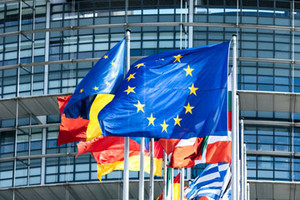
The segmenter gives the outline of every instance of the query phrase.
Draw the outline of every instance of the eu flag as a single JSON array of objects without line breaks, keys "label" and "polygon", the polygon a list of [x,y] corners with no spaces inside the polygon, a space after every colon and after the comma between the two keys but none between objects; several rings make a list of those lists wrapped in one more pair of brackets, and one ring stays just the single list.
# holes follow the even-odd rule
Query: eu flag
[{"label": "eu flag", "polygon": [[65,107],[63,111],[67,118],[77,118],[80,116],[85,119],[89,119],[90,109],[98,93],[99,94],[106,94],[115,93],[117,88],[122,81],[124,74],[125,47],[125,38],[117,44],[98,61],[81,81],[76,88],[74,93]]},{"label": "eu flag", "polygon": [[165,138],[180,138],[185,139],[193,137],[203,137],[209,135],[227,135],[227,78],[228,56],[229,42],[224,43],[188,49],[172,51],[150,56],[142,59],[133,64],[126,77],[121,84],[113,101],[111,102],[99,113],[98,119],[104,136],[121,136],[142,137]]}]

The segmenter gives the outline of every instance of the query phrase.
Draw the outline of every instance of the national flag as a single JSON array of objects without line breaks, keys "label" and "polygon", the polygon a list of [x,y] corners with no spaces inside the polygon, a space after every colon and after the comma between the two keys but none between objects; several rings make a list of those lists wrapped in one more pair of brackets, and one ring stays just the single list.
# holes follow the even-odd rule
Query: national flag
[{"label": "national flag", "polygon": [[61,116],[61,123],[59,129],[59,133],[57,141],[57,144],[60,145],[67,143],[69,143],[79,141],[86,141],[86,131],[89,121],[80,117],[79,117],[75,119],[70,118],[66,118],[65,114],[62,113],[64,108],[68,101],[71,97],[71,96],[72,95],[68,96],[57,97],[60,112]]},{"label": "national flag", "polygon": [[58,99],[61,115],[61,123],[58,141],[58,145],[71,142],[80,141],[88,141],[98,136],[102,135],[98,120],[98,114],[100,110],[114,98],[114,92],[119,85],[123,77],[124,69],[125,39],[123,39],[108,52],[98,61],[77,86],[73,95],[66,97],[59,97]]},{"label": "national flag", "polygon": [[[97,169],[98,173],[98,177],[101,181],[101,176],[109,173],[115,170],[124,170],[124,137],[98,137],[86,142],[82,142],[77,144],[78,150],[78,156],[84,153],[91,152],[98,164]],[[140,145],[132,139],[129,139],[129,171],[140,171]],[[154,146],[154,175],[158,176],[162,176],[163,149],[159,143],[155,141]],[[144,161],[145,167],[145,172],[150,173],[150,152],[145,151]]]},{"label": "national flag", "polygon": [[[180,181],[181,175],[179,172],[176,177],[173,180],[173,198],[172,200],[180,200]],[[171,174],[171,170],[173,169],[169,168],[168,167],[167,180],[167,191],[166,198],[167,196],[166,200],[171,200],[171,195],[170,185],[172,181],[171,180],[172,177],[170,176]],[[156,199],[159,200],[163,200],[163,193],[161,193],[161,195]]]},{"label": "national flag", "polygon": [[[97,95],[103,96],[105,94],[114,94],[117,87],[119,87],[124,75],[125,47],[125,38],[117,44],[98,61],[81,81],[76,88],[74,93],[65,107],[63,113],[69,118],[77,118],[80,116],[85,119],[90,119],[90,111],[95,99],[96,99]],[[111,100],[109,97],[107,101]]]},{"label": "national flag", "polygon": [[203,137],[207,135],[218,135],[222,136],[227,135],[227,71],[229,42],[219,44],[167,52],[147,57],[140,60],[131,66],[126,78],[120,86],[113,101],[109,104],[99,113],[98,117],[103,135],[108,136],[124,136],[139,137],[168,138],[187,139],[193,137]]},{"label": "national flag", "polygon": [[222,162],[231,163],[231,114],[232,116],[231,107],[231,74],[228,78],[228,136],[207,136],[203,138],[177,139],[160,139],[159,141],[168,155],[170,159],[170,167],[176,168],[191,167],[201,163],[210,163],[210,164]]},{"label": "national flag", "polygon": [[231,175],[229,163],[220,163],[216,164],[212,164],[208,165],[196,179],[195,178],[186,190],[185,188],[185,194],[187,199],[199,198],[200,197],[205,197],[210,200],[217,200],[222,199],[224,195],[229,189],[230,185]]},{"label": "national flag", "polygon": [[168,147],[169,141],[162,139],[159,141],[165,150],[168,149],[169,155],[170,160],[169,167],[176,168],[189,168],[201,163],[217,163],[222,162],[231,163],[231,141],[230,137],[226,136],[208,136],[204,138],[197,138],[183,139],[179,141],[172,147]]}]

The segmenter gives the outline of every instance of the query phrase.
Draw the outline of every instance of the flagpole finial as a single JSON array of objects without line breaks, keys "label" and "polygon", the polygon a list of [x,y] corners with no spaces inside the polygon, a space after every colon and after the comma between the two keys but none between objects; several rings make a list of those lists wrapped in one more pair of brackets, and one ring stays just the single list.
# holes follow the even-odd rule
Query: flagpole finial
[{"label": "flagpole finial", "polygon": [[131,29],[127,28],[126,31],[126,32],[130,32],[131,34]]},{"label": "flagpole finial", "polygon": [[233,34],[232,37],[237,37],[237,34]]}]

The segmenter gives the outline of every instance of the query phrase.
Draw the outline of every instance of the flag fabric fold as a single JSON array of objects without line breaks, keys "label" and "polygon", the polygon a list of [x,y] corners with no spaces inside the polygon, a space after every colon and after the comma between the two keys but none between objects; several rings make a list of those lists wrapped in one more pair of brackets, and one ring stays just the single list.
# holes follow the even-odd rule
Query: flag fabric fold
[{"label": "flag fabric fold", "polygon": [[61,115],[61,124],[58,139],[58,145],[78,141],[88,141],[98,136],[102,135],[98,120],[98,114],[114,97],[114,92],[119,85],[123,77],[124,71],[125,45],[125,38],[117,44],[100,59],[80,82],[76,88],[74,93],[72,96],[64,97],[57,97]]},{"label": "flag fabric fold", "polygon": [[123,78],[124,72],[125,50],[125,38],[117,44],[98,61],[81,81],[76,88],[74,93],[65,107],[63,113],[69,118],[76,118],[80,116],[85,119],[89,119],[90,110],[93,103],[95,99],[98,94],[114,94],[116,90],[119,86]]},{"label": "flag fabric fold", "polygon": [[226,136],[206,136],[202,138],[178,139],[160,139],[159,142],[163,147],[169,157],[170,162],[169,166],[173,168],[193,167],[194,166],[201,163],[208,163],[212,164],[222,162],[227,163],[231,163],[231,144],[232,146],[231,137],[231,120],[232,116],[231,107],[231,93],[232,89],[231,84],[231,75],[229,75],[228,79],[228,131]]},{"label": "flag fabric fold", "polygon": [[[115,170],[124,170],[124,137],[111,137],[99,137],[95,138],[90,141],[86,142],[82,142],[77,144],[78,152],[77,156],[87,152],[91,152],[98,164],[97,167],[98,177],[101,181],[101,176],[109,173]],[[140,171],[140,145],[132,139],[129,139],[129,171]],[[159,143],[155,141],[154,148],[154,176],[162,176],[163,149]],[[150,173],[150,152],[145,151],[144,161],[145,165],[145,172]]]},{"label": "flag fabric fold", "polygon": [[185,194],[187,199],[199,198],[200,197],[205,197],[210,200],[218,200],[223,199],[224,195],[227,194],[230,187],[231,175],[229,163],[220,163],[216,164],[212,164],[208,165],[196,179],[195,178],[186,190],[185,188]]},{"label": "flag fabric fold", "polygon": [[[180,173],[178,173],[176,177],[173,180],[173,198],[172,200],[180,200]],[[171,190],[172,191],[170,187],[171,187],[171,181],[172,183],[171,178],[173,178],[169,175],[171,174],[170,172],[171,168],[168,168],[168,172],[167,189],[166,200],[171,200]],[[155,200],[163,200],[163,193],[161,193],[161,195]]]},{"label": "flag fabric fold", "polygon": [[71,97],[71,95],[69,96],[57,97],[60,112],[61,116],[61,123],[59,129],[59,133],[57,141],[57,144],[60,145],[73,142],[80,141],[86,141],[86,130],[88,126],[89,122],[89,120],[84,119],[80,117],[79,117],[75,119],[70,118],[66,118],[65,114],[62,113],[65,106]]},{"label": "flag fabric fold", "polygon": [[98,117],[103,135],[108,136],[120,136],[143,137],[187,139],[193,137],[203,137],[207,135],[227,135],[227,71],[229,42],[219,44],[182,50],[172,51],[151,56],[141,59],[131,66],[126,78],[121,84],[114,99],[99,113]]}]

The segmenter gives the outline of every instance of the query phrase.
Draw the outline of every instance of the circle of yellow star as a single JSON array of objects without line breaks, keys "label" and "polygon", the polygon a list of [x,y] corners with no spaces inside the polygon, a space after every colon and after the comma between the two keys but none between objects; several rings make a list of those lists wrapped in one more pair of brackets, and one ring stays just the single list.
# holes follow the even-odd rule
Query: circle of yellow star
[{"label": "circle of yellow star", "polygon": [[104,83],[108,86],[111,84],[108,82]]},{"label": "circle of yellow star", "polygon": [[139,104],[134,104],[135,107],[137,107],[137,112],[141,111],[144,112],[143,106],[144,108],[145,104],[141,104],[139,100],[138,103]]},{"label": "circle of yellow star", "polygon": [[138,64],[135,66],[138,70],[141,66],[145,66],[144,63],[139,63],[141,64]]},{"label": "circle of yellow star", "polygon": [[180,58],[184,57],[180,55],[180,54],[176,56],[173,56],[175,59],[173,63],[177,62],[175,61],[181,62],[180,59]]},{"label": "circle of yellow star", "polygon": [[105,54],[104,59],[107,59],[109,57],[106,55]]},{"label": "circle of yellow star", "polygon": [[193,94],[196,96],[197,96],[196,91],[199,89],[193,86],[195,85],[193,83],[191,87],[187,87],[190,89],[190,95]]},{"label": "circle of yellow star", "polygon": [[154,120],[157,119],[153,117],[152,112],[150,117],[147,117],[147,118],[149,121],[148,127],[151,123],[154,127]]},{"label": "circle of yellow star", "polygon": [[173,118],[175,122],[174,126],[178,125],[181,126],[180,123],[180,122],[182,119],[183,118],[179,118],[178,114],[176,118]]},{"label": "circle of yellow star", "polygon": [[110,63],[112,64],[110,65],[115,66],[115,63],[113,62]]},{"label": "circle of yellow star", "polygon": [[167,127],[170,125],[166,124],[165,119],[163,124],[159,124],[162,126],[162,133],[163,131],[167,132]]},{"label": "circle of yellow star", "polygon": [[186,109],[185,114],[188,112],[192,114],[192,109],[195,107],[190,106],[189,102],[188,105],[183,107]]},{"label": "circle of yellow star", "polygon": [[186,71],[186,76],[190,75],[191,77],[192,75],[192,71],[195,69],[191,68],[190,68],[189,64],[187,68],[184,68],[184,71]]},{"label": "circle of yellow star", "polygon": [[80,89],[80,93],[81,93],[85,90],[82,89]]},{"label": "circle of yellow star", "polygon": [[96,91],[100,89],[99,88],[95,86],[93,89]]},{"label": "circle of yellow star", "polygon": [[127,78],[128,82],[132,79],[135,79],[134,75],[137,73],[132,73],[134,74],[130,74]]},{"label": "circle of yellow star", "polygon": [[127,96],[130,92],[135,93],[134,89],[137,87],[132,87],[128,86],[128,89],[123,92],[127,92]]}]

